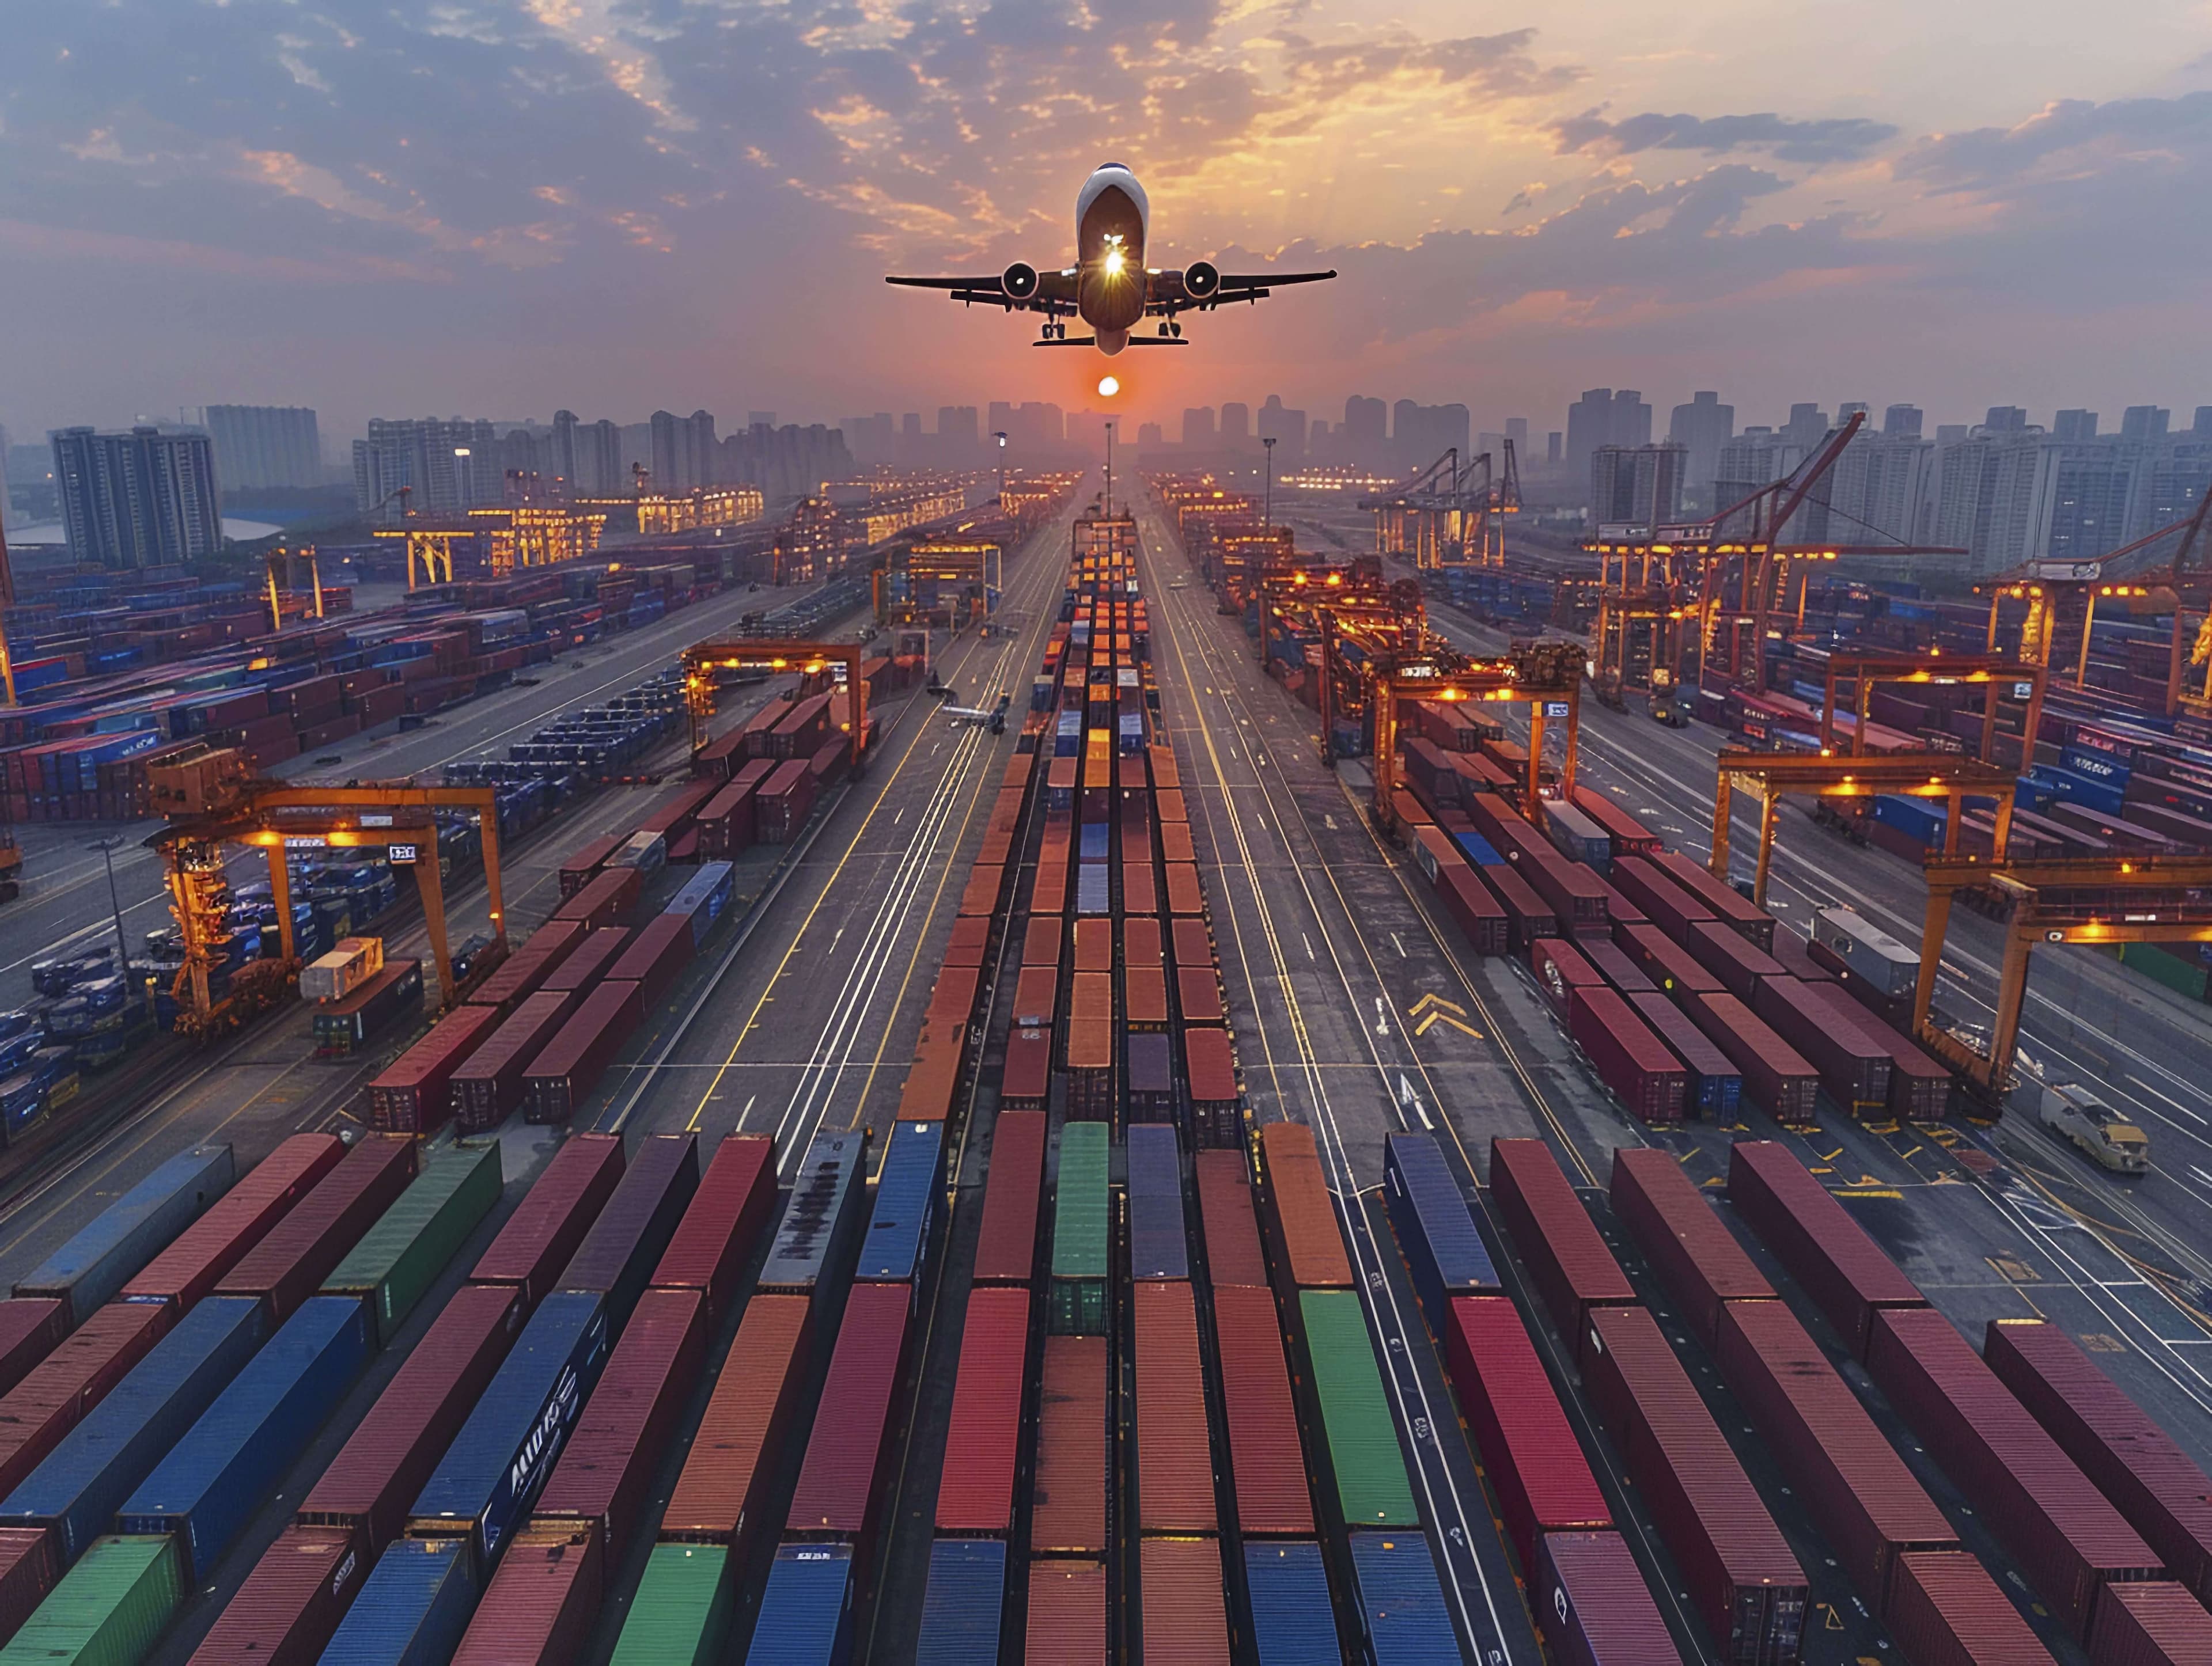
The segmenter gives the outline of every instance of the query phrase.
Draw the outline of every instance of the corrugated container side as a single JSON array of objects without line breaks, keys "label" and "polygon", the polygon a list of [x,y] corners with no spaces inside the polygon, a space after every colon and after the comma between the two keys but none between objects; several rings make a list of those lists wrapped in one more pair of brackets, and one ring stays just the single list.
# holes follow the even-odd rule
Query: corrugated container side
[{"label": "corrugated container side", "polygon": [[844,1267],[865,1213],[866,1140],[864,1132],[823,1130],[816,1133],[794,1179],[792,1192],[757,1284],[761,1292],[812,1294],[833,1281]]},{"label": "corrugated container side", "polygon": [[813,1428],[786,1523],[786,1535],[864,1540],[874,1524],[887,1457],[893,1446],[892,1400],[903,1356],[911,1300],[909,1290],[899,1284],[856,1284],[850,1292],[816,1411]]},{"label": "corrugated container side", "polygon": [[345,1144],[336,1135],[312,1134],[290,1136],[239,1180],[122,1287],[125,1297],[133,1300],[191,1302],[204,1295],[345,1155]]},{"label": "corrugated container side", "polygon": [[1103,1554],[1107,1547],[1108,1433],[1107,1428],[1108,1342],[1103,1336],[1048,1336],[1044,1344],[1034,1461],[1030,1546],[1031,1554]]},{"label": "corrugated container side", "polygon": [[401,1539],[385,1548],[323,1655],[323,1666],[440,1666],[452,1659],[475,1606],[477,1589],[470,1558],[460,1542]]},{"label": "corrugated container side", "polygon": [[705,1295],[709,1313],[720,1312],[734,1293],[734,1282],[768,1223],[777,1193],[773,1140],[764,1136],[730,1135],[720,1143],[650,1281],[654,1287],[698,1289]]},{"label": "corrugated container side", "polygon": [[43,1601],[62,1575],[52,1536],[45,1529],[0,1528],[0,1645],[12,1638]]},{"label": "corrugated container side", "polygon": [[1681,1658],[1625,1540],[1616,1532],[1547,1534],[1534,1572],[1532,1610],[1554,1659],[1567,1666],[1680,1666]]},{"label": "corrugated container side", "polygon": [[1221,1546],[1212,1538],[1145,1538],[1139,1548],[1139,1584],[1143,1658],[1147,1666],[1229,1666],[1231,1657],[1226,1622]]},{"label": "corrugated container side", "polygon": [[295,1526],[287,1527],[264,1554],[190,1658],[189,1666],[311,1666],[319,1660],[369,1572],[371,1562],[356,1536],[344,1529]]},{"label": "corrugated container side", "polygon": [[1243,1545],[1245,1574],[1250,1597],[1254,1645],[1261,1666],[1342,1666],[1344,1657],[1339,1639],[1321,1548],[1312,1541],[1249,1541]]},{"label": "corrugated container side", "polygon": [[185,1560],[176,1539],[167,1536],[112,1536],[98,1539],[0,1652],[0,1659],[14,1663],[70,1661],[93,1666],[141,1661],[152,1649],[190,1591]]},{"label": "corrugated container side", "polygon": [[168,1305],[117,1301],[97,1311],[0,1400],[0,1486],[10,1492],[43,1461],[69,1430],[112,1390],[169,1330],[178,1312]]},{"label": "corrugated container side", "polygon": [[1213,1294],[1216,1340],[1239,1527],[1243,1535],[1311,1536],[1316,1527],[1274,1298],[1264,1286],[1216,1285]]},{"label": "corrugated container side", "polygon": [[532,1524],[519,1536],[498,1565],[453,1657],[453,1666],[562,1666],[578,1658],[587,1643],[600,1603],[606,1562],[598,1536],[586,1529],[553,1530]]},{"label": "corrugated container side", "polygon": [[1103,1336],[1107,1330],[1109,1209],[1109,1134],[1104,1123],[1069,1121],[1063,1124],[1054,1190],[1048,1328],[1057,1334]]},{"label": "corrugated container side", "polygon": [[1745,1004],[1725,992],[1678,991],[1676,1000],[1695,1025],[1741,1072],[1743,1096],[1781,1123],[1811,1123],[1816,1114],[1821,1082],[1814,1066]]},{"label": "corrugated container side", "polygon": [[501,1147],[495,1142],[478,1146],[453,1146],[423,1154],[416,1178],[323,1281],[321,1293],[355,1295],[368,1302],[376,1344],[385,1346],[401,1328],[470,1233],[497,1203],[501,1191]]},{"label": "corrugated container side", "polygon": [[1961,1551],[1910,1553],[1900,1556],[1884,1620],[1906,1658],[1918,1666],[2049,1666],[2051,1656],[1975,1556]]},{"label": "corrugated container side", "polygon": [[1491,1185],[1493,1199],[1559,1333],[1578,1347],[1589,1308],[1595,1306],[1634,1304],[1637,1295],[1552,1153],[1541,1140],[1500,1138],[1492,1142]]},{"label": "corrugated container side", "polygon": [[1445,1352],[1449,1373],[1525,1567],[1534,1566],[1538,1539],[1546,1533],[1609,1528],[1610,1512],[1511,1299],[1501,1297],[1462,1297],[1454,1301]]},{"label": "corrugated container side", "polygon": [[630,1154],[623,1173],[559,1278],[557,1287],[604,1295],[610,1325],[619,1332],[641,1295],[698,1187],[697,1135],[688,1133],[645,1136]]},{"label": "corrugated container side", "polygon": [[1454,1296],[1497,1291],[1498,1279],[1467,1201],[1433,1135],[1395,1131],[1386,1136],[1383,1192],[1389,1218],[1432,1331],[1441,1336],[1449,1318],[1449,1301]]},{"label": "corrugated container side", "polygon": [[620,1179],[623,1170],[623,1143],[619,1136],[576,1134],[564,1142],[471,1270],[470,1282],[510,1284],[521,1289],[526,1305],[533,1306],[553,1287]]},{"label": "corrugated container side", "polygon": [[1301,1123],[1277,1121],[1262,1127],[1259,1142],[1266,1184],[1263,1196],[1269,1233],[1278,1262],[1291,1289],[1351,1288],[1352,1274],[1328,1180],[1310,1128]]},{"label": "corrugated container side", "polygon": [[68,1305],[71,1329],[109,1300],[166,1245],[228,1190],[236,1176],[233,1149],[228,1143],[198,1146],[167,1160],[123,1194],[13,1288],[17,1298],[57,1298]]},{"label": "corrugated container side", "polygon": [[15,1299],[0,1302],[0,1395],[13,1388],[60,1342],[70,1327],[70,1309],[61,1299]]},{"label": "corrugated container side", "polygon": [[943,1124],[930,1122],[896,1122],[885,1140],[869,1222],[862,1239],[855,1277],[866,1281],[908,1281],[920,1280],[938,1205],[945,1189],[945,1154]]},{"label": "corrugated container side", "polygon": [[359,1533],[372,1555],[399,1534],[405,1512],[522,1328],[526,1312],[519,1291],[506,1286],[464,1287],[452,1296],[302,1502],[297,1518],[301,1525],[332,1526]]},{"label": "corrugated container side", "polygon": [[799,1544],[779,1547],[761,1602],[747,1659],[750,1666],[842,1666],[850,1653],[852,1625],[852,1548],[844,1545]]},{"label": "corrugated container side", "polygon": [[932,1546],[928,1580],[923,1602],[915,1666],[966,1666],[998,1660],[1006,1572],[1006,1548],[999,1541],[939,1538]]},{"label": "corrugated container side", "polygon": [[730,1545],[744,1553],[769,1513],[768,1491],[804,1387],[800,1362],[811,1354],[811,1304],[805,1296],[756,1296],[748,1304],[662,1518],[659,1533],[664,1541]]},{"label": "corrugated container side", "polygon": [[1771,1298],[1775,1293],[1705,1196],[1687,1177],[1672,1152],[1622,1146],[1615,1150],[1610,1190],[1614,1214],[1636,1239],[1656,1275],[1702,1343],[1710,1350],[1717,1345],[1723,1304],[1731,1300]]},{"label": "corrugated container side", "polygon": [[304,1302],[405,1189],[416,1172],[416,1142],[410,1136],[368,1133],[215,1284],[215,1294],[258,1297],[265,1302],[272,1322],[281,1324]]},{"label": "corrugated container side", "polygon": [[1103,1666],[1107,1657],[1109,1584],[1105,1566],[1098,1561],[1056,1560],[1033,1561],[1029,1570],[1026,1645],[1023,1657],[1027,1666]]},{"label": "corrugated container side", "polygon": [[1012,1523],[1015,1469],[1026,1384],[1030,1296],[1025,1289],[977,1287],[969,1296],[945,1442],[944,1466],[937,1496],[935,1523],[938,1532],[1004,1536]]},{"label": "corrugated container side", "polygon": [[1307,1290],[1299,1292],[1298,1304],[1336,1501],[1347,1527],[1414,1527],[1419,1519],[1358,1296],[1349,1290]]},{"label": "corrugated container side", "polygon": [[2089,1657],[2099,1666],[2202,1666],[2212,1658],[2212,1617],[2185,1585],[2170,1580],[2109,1584],[2100,1597],[2088,1640]]},{"label": "corrugated container side", "polygon": [[1925,1306],[1925,1297],[1837,1200],[1787,1148],[1772,1142],[1738,1142],[1731,1148],[1728,1196],[1738,1212],[1817,1304],[1856,1358],[1866,1360],[1875,1309]]},{"label": "corrugated container side", "polygon": [[719,1666],[725,1658],[736,1600],[726,1546],[659,1543],[651,1552],[611,1657],[611,1666]]},{"label": "corrugated container side", "polygon": [[1452,1660],[1460,1654],[1458,1641],[1429,1542],[1419,1530],[1363,1531],[1350,1534],[1350,1555],[1362,1626],[1376,1666],[1429,1666],[1430,1663]]},{"label": "corrugated container side", "polygon": [[1204,1239],[1211,1283],[1217,1291],[1226,1285],[1267,1288],[1268,1281],[1252,1202],[1249,1164],[1240,1151],[1218,1149],[1199,1151],[1194,1160]]},{"label": "corrugated container side", "polygon": [[1188,1279],[1189,1268],[1178,1137],[1173,1124],[1131,1124],[1126,1136],[1126,1196],[1132,1278],[1139,1281]]},{"label": "corrugated container side", "polygon": [[1164,1281],[1141,1285],[1133,1291],[1136,1394],[1134,1407],[1138,1524],[1145,1534],[1213,1533],[1218,1526],[1211,1445],[1193,1294],[1188,1282]]},{"label": "corrugated container side", "polygon": [[1662,1043],[1626,999],[1615,991],[1601,985],[1577,989],[1573,993],[1569,1031],[1601,1079],[1630,1112],[1647,1124],[1681,1120],[1687,1093],[1687,1074],[1680,1059]]}]

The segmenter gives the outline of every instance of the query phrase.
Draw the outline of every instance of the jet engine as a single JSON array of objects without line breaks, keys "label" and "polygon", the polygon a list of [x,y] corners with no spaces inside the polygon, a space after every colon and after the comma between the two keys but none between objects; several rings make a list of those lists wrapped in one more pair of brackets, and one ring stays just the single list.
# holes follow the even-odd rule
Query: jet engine
[{"label": "jet engine", "polygon": [[1217,267],[1209,262],[1199,261],[1187,266],[1182,272],[1182,287],[1187,295],[1196,300],[1209,299],[1219,291],[1220,275]]},{"label": "jet engine", "polygon": [[1018,300],[1025,300],[1037,294],[1040,281],[1036,269],[1026,263],[1016,262],[1006,268],[1001,276],[1002,291],[1009,297]]}]

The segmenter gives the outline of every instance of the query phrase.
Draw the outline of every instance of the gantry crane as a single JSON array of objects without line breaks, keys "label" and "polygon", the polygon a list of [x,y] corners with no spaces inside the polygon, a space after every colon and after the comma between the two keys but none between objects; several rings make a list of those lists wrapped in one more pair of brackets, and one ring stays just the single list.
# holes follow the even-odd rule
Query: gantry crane
[{"label": "gantry crane", "polygon": [[[316,547],[308,543],[295,550],[282,544],[270,548],[267,558],[267,589],[273,631],[282,632],[284,621],[283,595],[292,590],[297,560],[305,560],[308,566],[312,587],[312,617],[319,621],[325,617],[325,604]],[[283,579],[280,586],[280,570]]]},{"label": "gantry crane", "polygon": [[1462,470],[1459,449],[1455,445],[1389,493],[1359,499],[1358,507],[1375,513],[1377,554],[1409,554],[1418,570],[1504,562],[1503,516],[1519,512],[1521,500],[1517,463],[1511,439],[1504,441],[1502,469],[1494,469],[1489,451],[1475,454]]},{"label": "gantry crane", "polygon": [[692,752],[695,757],[711,740],[709,725],[717,708],[718,687],[714,674],[719,671],[793,672],[812,676],[833,666],[842,667],[850,704],[850,744],[852,762],[857,769],[863,760],[867,718],[866,687],[860,670],[866,651],[862,644],[764,638],[708,640],[684,649],[682,657]]},{"label": "gantry crane", "polygon": [[15,593],[3,527],[0,527],[0,696],[4,696],[5,706],[13,707],[16,703],[16,692],[11,653],[5,630],[5,612],[15,604]]}]

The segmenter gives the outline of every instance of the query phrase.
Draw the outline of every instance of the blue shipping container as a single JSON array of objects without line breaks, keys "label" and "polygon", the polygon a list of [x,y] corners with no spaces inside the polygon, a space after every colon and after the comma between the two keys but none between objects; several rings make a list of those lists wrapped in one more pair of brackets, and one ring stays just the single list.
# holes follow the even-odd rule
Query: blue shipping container
[{"label": "blue shipping container", "polygon": [[442,1666],[453,1657],[477,1604],[477,1587],[465,1547],[460,1541],[402,1539],[387,1546],[320,1657],[320,1666]]},{"label": "blue shipping container", "polygon": [[939,1539],[933,1545],[915,1666],[969,1666],[998,1659],[1006,1571],[1006,1545],[999,1541]]},{"label": "blue shipping container", "polygon": [[557,1288],[603,1295],[610,1327],[617,1336],[647,1283],[698,1186],[697,1136],[689,1133],[648,1136],[639,1142],[615,1189],[564,1270]]},{"label": "blue shipping container", "polygon": [[846,1545],[788,1543],[779,1546],[762,1600],[747,1660],[750,1666],[844,1666],[852,1651],[851,1596],[852,1548]]},{"label": "blue shipping container", "polygon": [[695,948],[703,943],[733,900],[734,867],[731,863],[718,861],[703,863],[663,912],[683,916],[689,921]]},{"label": "blue shipping container", "polygon": [[884,1150],[870,1225],[862,1240],[855,1278],[869,1281],[918,1281],[938,1200],[943,1191],[945,1160],[942,1123],[910,1121],[895,1124]]},{"label": "blue shipping container", "polygon": [[2061,799],[2075,803],[2098,814],[2119,819],[2124,813],[2124,791],[2119,786],[2068,770],[2052,769],[2039,765],[2033,772],[2037,778],[2054,790]]},{"label": "blue shipping container", "polygon": [[1261,1666],[1341,1666],[1342,1658],[1320,1546],[1310,1541],[1245,1541],[1244,1548],[1255,1652]]},{"label": "blue shipping container", "polygon": [[1929,803],[1899,795],[1880,795],[1875,798],[1872,814],[1875,820],[1905,833],[1923,845],[1934,846],[1942,841],[1947,817],[1945,811]]},{"label": "blue shipping container", "polygon": [[1448,1333],[1449,1301],[1455,1296],[1497,1293],[1499,1286],[1495,1267],[1482,1241],[1468,1203],[1433,1135],[1397,1131],[1386,1136],[1384,1195],[1388,1214],[1431,1327],[1440,1336]]},{"label": "blue shipping container", "polygon": [[267,1331],[262,1303],[255,1297],[204,1299],[186,1314],[0,1505],[0,1527],[47,1527],[55,1535],[63,1566],[74,1562],[111,1524],[119,1507],[209,1408],[261,1345]]},{"label": "blue shipping container", "polygon": [[445,1454],[410,1512],[409,1532],[421,1536],[463,1536],[486,1575],[513,1531],[522,1526],[600,1375],[611,1345],[603,1299],[595,1293],[560,1292],[546,1297]]},{"label": "blue shipping container", "polygon": [[178,1533],[183,1539],[195,1581],[203,1578],[252,1518],[367,1365],[371,1353],[366,1306],[355,1297],[311,1297],[252,1360],[118,1511],[117,1530],[127,1534]]},{"label": "blue shipping container", "polygon": [[1428,1542],[1422,1533],[1364,1531],[1348,1535],[1358,1608],[1375,1666],[1422,1666],[1462,1657]]},{"label": "blue shipping container", "polygon": [[231,1185],[236,1172],[230,1145],[196,1147],[167,1160],[106,1209],[15,1287],[14,1294],[64,1299],[69,1304],[72,1328],[115,1296],[121,1287]]},{"label": "blue shipping container", "polygon": [[865,1135],[860,1130],[825,1131],[817,1132],[795,1178],[792,1194],[758,1281],[759,1290],[787,1293],[813,1293],[822,1286],[826,1274],[833,1274],[856,1231],[865,1193]]},{"label": "blue shipping container", "polygon": [[1487,839],[1480,835],[1469,833],[1455,834],[1455,841],[1471,862],[1479,866],[1495,866],[1503,864],[1505,859]]},{"label": "blue shipping container", "polygon": [[1174,1124],[1131,1124],[1127,1130],[1127,1192],[1131,1275],[1136,1280],[1182,1280],[1189,1277],[1187,1235],[1177,1132]]},{"label": "blue shipping container", "polygon": [[1084,823],[1079,830],[1079,860],[1086,863],[1104,863],[1109,859],[1109,830],[1103,823]]},{"label": "blue shipping container", "polygon": [[2062,748],[2061,765],[2064,770],[2124,790],[2132,771],[2128,764],[2110,753],[2075,746]]},{"label": "blue shipping container", "polygon": [[1088,916],[1103,916],[1110,911],[1109,869],[1106,863],[1086,863],[1079,865],[1076,894],[1077,912]]}]

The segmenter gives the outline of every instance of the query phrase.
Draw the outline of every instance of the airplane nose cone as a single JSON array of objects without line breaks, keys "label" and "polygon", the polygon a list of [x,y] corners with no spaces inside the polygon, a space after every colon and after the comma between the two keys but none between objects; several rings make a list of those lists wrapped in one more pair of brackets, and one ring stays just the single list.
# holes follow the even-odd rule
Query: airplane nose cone
[{"label": "airplane nose cone", "polygon": [[1128,331],[1125,330],[1101,330],[1095,332],[1096,345],[1101,353],[1109,356],[1118,354],[1127,345]]}]

